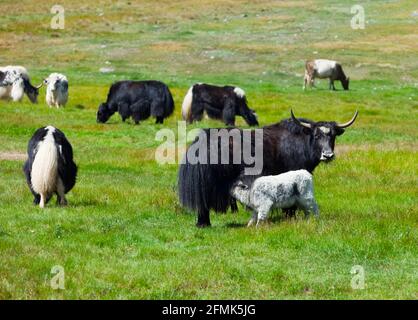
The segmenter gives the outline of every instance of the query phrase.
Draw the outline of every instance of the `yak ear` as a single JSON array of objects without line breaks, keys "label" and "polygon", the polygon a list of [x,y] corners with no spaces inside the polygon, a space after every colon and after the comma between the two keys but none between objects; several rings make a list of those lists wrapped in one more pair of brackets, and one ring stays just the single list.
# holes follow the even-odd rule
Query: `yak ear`
[{"label": "yak ear", "polygon": [[342,135],[345,131],[345,130],[341,128],[337,128],[336,131],[336,135],[338,136]]},{"label": "yak ear", "polygon": [[250,187],[249,186],[240,181],[238,184],[238,185],[241,189],[246,190]]}]

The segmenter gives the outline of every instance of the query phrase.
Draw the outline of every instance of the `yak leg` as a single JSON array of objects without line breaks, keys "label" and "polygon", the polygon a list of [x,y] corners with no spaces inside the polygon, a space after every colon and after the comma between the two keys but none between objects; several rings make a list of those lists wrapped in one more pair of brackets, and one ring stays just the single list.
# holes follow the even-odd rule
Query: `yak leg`
[{"label": "yak leg", "polygon": [[46,195],[45,194],[41,194],[40,197],[40,202],[39,204],[40,208],[44,208],[45,206],[46,199]]},{"label": "yak leg", "polygon": [[200,228],[208,227],[211,226],[209,212],[209,210],[205,209],[199,209],[198,212],[198,217],[196,226]]},{"label": "yak leg", "polygon": [[204,110],[204,106],[203,103],[200,103],[194,99],[193,98],[191,109],[191,116],[189,120],[188,119],[188,123],[192,123],[194,121],[201,121],[203,117]]},{"label": "yak leg", "polygon": [[33,202],[35,205],[39,205],[40,201],[40,195],[35,192],[32,187],[31,180],[31,176],[29,168],[30,165],[27,161],[24,165],[24,172],[26,179],[27,183],[34,198]]},{"label": "yak leg", "polygon": [[238,210],[238,208],[236,200],[233,198],[232,197],[230,201],[231,211],[232,213],[236,213]]},{"label": "yak leg", "polygon": [[259,208],[258,206],[258,216],[257,227],[266,222],[268,214],[274,202],[266,200]]},{"label": "yak leg", "polygon": [[308,197],[310,198],[306,198],[302,200],[304,201],[300,201],[300,206],[302,207],[305,214],[305,217],[308,217],[310,214],[310,212],[313,212],[315,217],[318,218],[319,218],[319,213],[318,206],[315,200],[316,199],[312,197]]},{"label": "yak leg", "polygon": [[131,113],[129,104],[125,102],[122,102],[118,104],[118,111],[121,117],[123,122],[125,122],[125,120],[131,116]]},{"label": "yak leg", "polygon": [[284,213],[286,218],[294,218],[296,215],[296,211],[297,207],[295,206],[292,207],[283,209],[282,210]]},{"label": "yak leg", "polygon": [[227,126],[235,126],[235,105],[233,100],[228,98],[229,99],[226,99],[222,113],[222,118],[224,122]]},{"label": "yak leg", "polygon": [[39,194],[33,193],[34,197],[33,203],[36,205],[39,205],[40,203],[41,198]]},{"label": "yak leg", "polygon": [[335,91],[336,89],[335,90],[334,80],[331,78],[330,77],[329,84],[329,89]]},{"label": "yak leg", "polygon": [[306,89],[307,84],[309,84],[311,88],[312,86],[312,84],[313,82],[310,75],[309,75],[307,71],[305,71],[304,83],[303,90],[307,90]]},{"label": "yak leg", "polygon": [[62,206],[66,206],[67,205],[67,201],[65,197],[65,188],[63,183],[61,179],[62,178],[58,178],[57,187],[57,198],[58,204]]},{"label": "yak leg", "polygon": [[257,211],[254,211],[252,217],[249,221],[247,225],[247,227],[251,227],[252,226],[255,224],[257,224],[258,220],[258,215]]},{"label": "yak leg", "polygon": [[161,117],[156,117],[156,122],[154,123],[159,124],[163,124],[163,119],[165,118]]}]

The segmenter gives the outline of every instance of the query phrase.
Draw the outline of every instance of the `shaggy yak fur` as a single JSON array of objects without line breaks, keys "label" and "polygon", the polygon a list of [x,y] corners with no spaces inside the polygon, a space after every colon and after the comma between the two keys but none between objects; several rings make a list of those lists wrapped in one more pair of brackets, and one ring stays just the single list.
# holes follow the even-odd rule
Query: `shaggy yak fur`
[{"label": "shaggy yak fur", "polygon": [[[349,122],[341,125],[335,122],[324,121],[316,122],[309,120],[295,118],[291,112],[292,118],[284,120],[280,122],[263,128],[263,170],[258,176],[246,176],[248,186],[258,177],[268,175],[275,175],[294,170],[304,169],[311,173],[321,161],[330,161],[334,156],[334,147],[336,136],[343,134],[345,128],[355,122],[358,112],[353,117]],[[237,164],[232,163],[232,152],[236,147],[231,142],[229,146],[230,154],[229,164],[210,164],[208,159],[206,164],[189,162],[186,155],[179,168],[178,181],[179,200],[182,205],[197,212],[197,227],[203,227],[210,226],[210,218],[209,213],[211,209],[217,212],[225,212],[234,202],[230,195],[230,189],[239,176],[243,174],[246,164],[242,162]],[[205,152],[210,160],[210,145],[209,140]],[[210,129],[203,129],[203,133],[209,137]],[[254,143],[255,139],[251,139],[252,150],[255,150]],[[198,143],[198,137],[192,144]],[[221,149],[219,140],[218,153]],[[226,129],[231,131],[233,128]],[[242,151],[243,147],[238,149]],[[234,128],[236,130],[243,130]]]},{"label": "shaggy yak fur", "polygon": [[174,102],[169,88],[162,82],[150,80],[152,81],[122,81],[114,83],[110,88],[106,102],[100,105],[97,114],[97,122],[104,123],[116,112],[119,112],[123,122],[130,117],[134,120],[135,124],[152,116],[156,118],[156,123],[163,123],[163,120],[172,114],[174,109]]},{"label": "shaggy yak fur", "polygon": [[38,129],[31,138],[28,145],[28,159],[23,168],[28,185],[34,197],[34,203],[39,204],[42,209],[48,202],[54,193],[57,194],[59,205],[66,205],[67,203],[65,196],[75,185],[77,172],[77,167],[73,160],[73,149],[63,133],[58,129],[51,126]]}]

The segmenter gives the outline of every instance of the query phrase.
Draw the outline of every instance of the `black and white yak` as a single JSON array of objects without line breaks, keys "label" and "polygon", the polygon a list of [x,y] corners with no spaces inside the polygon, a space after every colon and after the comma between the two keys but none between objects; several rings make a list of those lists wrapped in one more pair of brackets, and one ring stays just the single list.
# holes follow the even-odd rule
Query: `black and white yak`
[{"label": "black and white yak", "polygon": [[244,118],[248,125],[253,126],[258,126],[257,116],[254,110],[252,110],[248,107],[245,93],[241,88],[232,86],[226,86],[222,87],[206,84],[194,84],[188,91],[184,99],[182,106],[182,118],[189,123],[202,120],[205,111],[209,118],[222,120],[227,126],[235,126],[235,116],[241,116]]},{"label": "black and white yak", "polygon": [[151,81],[120,81],[111,85],[106,102],[100,105],[97,114],[97,122],[101,123],[105,123],[115,112],[119,112],[123,122],[130,117],[134,120],[135,124],[152,116],[156,118],[156,123],[163,123],[163,120],[171,115],[174,109],[174,103],[172,95],[167,85],[159,81],[149,80]]},{"label": "black and white yak", "polygon": [[42,83],[37,86],[33,86],[30,81],[29,75],[25,67],[19,66],[7,66],[5,67],[0,67],[0,72],[2,73],[0,83],[0,99],[7,100],[17,101],[21,101],[25,93],[32,103],[37,103],[37,99],[39,94],[39,89],[42,85]]},{"label": "black and white yak", "polygon": [[304,91],[308,83],[310,87],[314,86],[314,79],[317,78],[322,79],[329,78],[329,89],[336,90],[334,84],[334,80],[339,80],[343,86],[344,90],[349,90],[349,78],[345,74],[340,63],[332,60],[321,59],[311,60],[306,62],[305,66]]},{"label": "black and white yak", "polygon": [[[291,111],[291,118],[262,128],[262,141],[263,145],[262,160],[262,172],[258,175],[244,177],[249,180],[245,182],[250,185],[258,176],[275,175],[294,170],[304,169],[312,173],[319,163],[332,160],[334,156],[335,137],[344,133],[344,129],[352,125],[358,114],[357,110],[352,119],[344,124],[339,124],[332,121],[322,121],[316,122],[305,119],[297,119]],[[210,163],[212,146],[210,142],[203,146],[206,164],[197,161],[189,161],[187,153],[179,168],[178,179],[179,202],[185,207],[197,212],[197,227],[203,227],[210,226],[210,210],[225,212],[234,202],[230,195],[230,190],[236,180],[244,176],[245,165],[243,161],[237,163],[232,161],[234,150],[239,150],[243,159],[242,148],[236,145],[234,141],[228,145],[230,158],[228,163]],[[241,130],[241,140],[245,136],[242,129],[229,128],[224,130]],[[203,129],[202,133],[209,137],[211,129]],[[201,143],[198,138],[189,147],[189,149]],[[254,143],[255,139],[251,139],[251,149],[256,150]],[[221,141],[218,139],[218,150],[221,150]]]},{"label": "black and white yak", "polygon": [[67,203],[65,196],[75,185],[77,173],[77,167],[73,160],[73,149],[63,132],[52,126],[47,126],[37,130],[29,141],[28,148],[28,159],[23,168],[28,185],[34,197],[34,204],[38,204],[43,209],[55,192],[57,195],[58,203],[65,206]]},{"label": "black and white yak", "polygon": [[48,77],[43,80],[43,83],[47,86],[46,91],[46,101],[49,107],[55,106],[57,108],[64,107],[68,100],[68,80],[66,76],[62,74],[58,73],[51,73]]}]

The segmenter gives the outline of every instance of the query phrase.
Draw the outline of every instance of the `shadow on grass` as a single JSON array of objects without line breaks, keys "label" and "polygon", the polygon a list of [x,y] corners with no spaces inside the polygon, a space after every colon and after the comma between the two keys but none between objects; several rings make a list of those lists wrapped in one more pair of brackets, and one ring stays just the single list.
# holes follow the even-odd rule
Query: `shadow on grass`
[{"label": "shadow on grass", "polygon": [[100,206],[104,204],[103,202],[100,202],[96,200],[83,200],[79,202],[74,202],[70,203],[69,207],[78,208],[89,207],[93,207]]},{"label": "shadow on grass", "polygon": [[242,223],[232,222],[233,223],[228,223],[224,226],[227,228],[246,228],[247,224],[246,223]]}]

